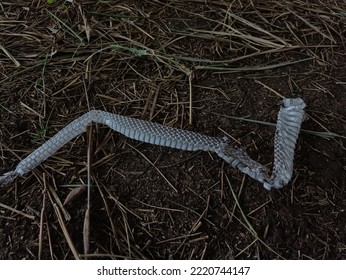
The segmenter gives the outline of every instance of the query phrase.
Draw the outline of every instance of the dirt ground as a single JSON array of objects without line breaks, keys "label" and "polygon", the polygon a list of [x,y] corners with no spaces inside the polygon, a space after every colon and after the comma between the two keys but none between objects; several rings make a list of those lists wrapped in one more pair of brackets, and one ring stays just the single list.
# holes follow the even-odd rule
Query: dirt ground
[{"label": "dirt ground", "polygon": [[[346,46],[346,3],[342,1],[200,1],[158,1],[21,1],[0,2],[0,175],[14,168],[18,162],[74,119],[94,108],[194,131],[213,136],[231,135],[234,144],[245,147],[251,157],[271,168],[273,160],[273,144],[275,128],[266,123],[275,124],[282,97],[302,97],[307,105],[308,120],[304,121],[297,145],[292,181],[282,189],[267,191],[257,182],[230,167],[215,155],[204,152],[187,152],[145,144],[124,137],[104,126],[93,124],[87,132],[74,139],[33,171],[17,179],[14,184],[0,190],[0,259],[265,259],[346,259],[346,155],[345,151],[346,127]],[[92,164],[91,175],[90,227],[83,226],[87,210],[86,191],[66,205],[61,205],[69,193],[88,183],[87,156],[89,152]]]}]

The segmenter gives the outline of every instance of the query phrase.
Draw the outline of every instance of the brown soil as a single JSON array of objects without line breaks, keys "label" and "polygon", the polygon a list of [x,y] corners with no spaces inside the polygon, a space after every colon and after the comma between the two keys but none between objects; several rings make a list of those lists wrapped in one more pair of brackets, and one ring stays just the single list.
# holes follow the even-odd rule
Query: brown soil
[{"label": "brown soil", "polygon": [[[18,162],[71,121],[92,108],[104,110],[216,136],[231,135],[256,160],[264,164],[272,165],[274,126],[228,118],[230,116],[275,123],[281,97],[302,97],[306,103],[309,118],[301,128],[318,133],[302,132],[297,144],[293,179],[285,188],[268,192],[258,183],[231,168],[215,155],[202,152],[192,153],[140,143],[126,138],[101,125],[93,125],[89,135],[82,134],[34,170],[0,192],[0,259],[71,259],[75,258],[154,259],[344,259],[346,255],[346,155],[345,150],[346,106],[345,3],[316,4],[312,1],[235,1],[231,5],[226,1],[77,1],[74,6],[63,0],[49,5],[47,1],[16,1],[0,4],[0,41],[3,49],[0,53],[0,174],[14,169]],[[71,190],[87,183],[87,152],[91,147],[91,181],[90,238],[88,256],[84,255],[83,240],[87,234],[83,227],[87,204],[85,193],[66,206],[59,206]],[[190,125],[190,94],[192,94],[192,121]],[[63,211],[72,217],[67,219]]]}]

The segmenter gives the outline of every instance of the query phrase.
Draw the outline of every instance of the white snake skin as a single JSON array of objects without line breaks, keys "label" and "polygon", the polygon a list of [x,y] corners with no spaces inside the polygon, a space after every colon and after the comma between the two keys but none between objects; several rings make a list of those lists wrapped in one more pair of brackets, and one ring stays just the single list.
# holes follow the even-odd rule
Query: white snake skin
[{"label": "white snake skin", "polygon": [[279,188],[288,183],[292,177],[293,169],[294,150],[300,129],[301,124],[303,121],[305,116],[303,110],[306,106],[302,99],[298,98],[296,99],[287,99],[283,100],[283,105],[278,114],[276,132],[274,142],[274,161],[273,170],[270,181],[275,188]]},{"label": "white snake skin", "polygon": [[21,161],[20,161],[15,170],[6,173],[0,177],[0,187],[6,186],[14,181],[17,176],[22,175],[30,171],[40,164],[59,149],[71,140],[86,130],[86,128],[91,122],[100,123],[108,126],[112,129],[130,138],[147,143],[179,149],[189,151],[196,151],[198,150],[214,152],[233,167],[248,175],[252,178],[262,183],[264,187],[269,191],[272,187],[281,188],[289,182],[292,176],[293,170],[293,166],[294,150],[300,129],[304,116],[304,110],[305,104],[301,98],[294,99],[283,99],[283,105],[279,111],[274,144],[274,165],[272,175],[269,177],[267,168],[253,160],[249,156],[243,149],[229,146],[227,137],[220,138],[208,136],[194,132],[175,128],[167,127],[159,124],[102,111],[98,110],[93,110],[83,115],[72,122],[43,144]]}]

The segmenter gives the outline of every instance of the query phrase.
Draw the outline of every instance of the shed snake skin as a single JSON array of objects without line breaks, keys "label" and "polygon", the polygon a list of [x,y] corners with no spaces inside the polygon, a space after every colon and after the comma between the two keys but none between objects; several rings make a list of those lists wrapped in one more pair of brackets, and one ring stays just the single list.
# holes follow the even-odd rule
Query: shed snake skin
[{"label": "shed snake skin", "polygon": [[0,187],[6,186],[12,183],[17,177],[29,172],[39,165],[63,146],[81,133],[85,132],[88,125],[92,122],[103,124],[120,133],[130,138],[140,141],[156,145],[179,149],[189,151],[195,151],[200,150],[214,152],[233,167],[238,169],[252,178],[262,183],[265,189],[280,188],[287,184],[291,179],[293,171],[293,166],[294,152],[302,121],[304,120],[304,109],[306,105],[301,98],[293,98],[289,99],[284,99],[278,114],[274,143],[274,161],[272,174],[269,176],[269,170],[263,165],[255,161],[241,148],[231,146],[227,137],[212,137],[191,131],[168,127],[155,123],[98,110],[92,110],[73,121],[51,138],[31,153],[19,163],[15,169],[0,176]]}]

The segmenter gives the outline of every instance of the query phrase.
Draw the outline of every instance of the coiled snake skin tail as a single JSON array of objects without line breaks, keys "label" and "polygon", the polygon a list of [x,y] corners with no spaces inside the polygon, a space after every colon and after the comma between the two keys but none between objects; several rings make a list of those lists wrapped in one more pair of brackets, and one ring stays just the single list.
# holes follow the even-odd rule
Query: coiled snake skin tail
[{"label": "coiled snake skin tail", "polygon": [[233,167],[248,175],[252,178],[262,183],[265,188],[269,190],[273,187],[280,188],[287,184],[291,179],[293,171],[293,165],[294,151],[300,128],[304,115],[305,104],[301,98],[294,99],[283,99],[283,105],[279,111],[274,142],[274,163],[272,175],[269,177],[269,172],[266,167],[251,159],[243,149],[230,146],[226,137],[221,138],[208,136],[191,131],[167,127],[159,124],[102,111],[98,110],[93,110],[83,115],[72,122],[43,144],[21,161],[20,161],[15,170],[6,173],[0,177],[0,187],[6,186],[14,181],[17,176],[22,175],[30,171],[40,164],[64,145],[77,136],[86,130],[87,126],[92,122],[100,123],[108,126],[112,129],[130,138],[147,143],[179,149],[189,151],[195,151],[200,150],[214,152]]}]

